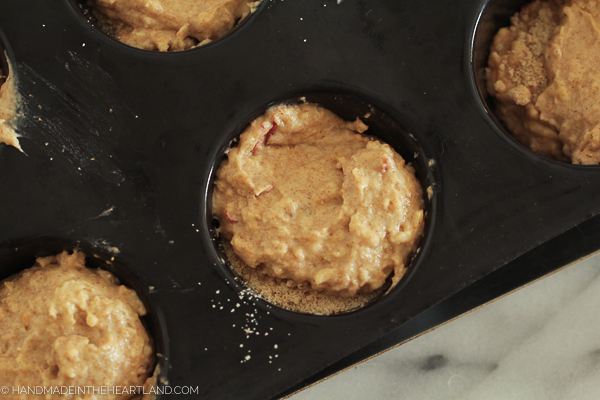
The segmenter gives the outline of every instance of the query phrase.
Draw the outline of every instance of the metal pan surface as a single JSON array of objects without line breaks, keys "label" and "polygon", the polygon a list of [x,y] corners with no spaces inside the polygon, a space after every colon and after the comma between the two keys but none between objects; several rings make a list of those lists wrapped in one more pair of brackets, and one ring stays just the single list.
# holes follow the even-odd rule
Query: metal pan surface
[{"label": "metal pan surface", "polygon": [[[97,257],[140,294],[151,311],[148,322],[159,353],[163,385],[199,387],[198,399],[276,399],[309,381],[313,375],[364,350],[374,353],[418,333],[412,326],[427,314],[427,329],[451,318],[453,312],[431,315],[431,309],[464,289],[510,265],[546,243],[597,215],[600,209],[599,169],[549,161],[528,151],[509,138],[497,122],[479,85],[489,33],[519,7],[515,4],[478,1],[319,0],[301,1],[265,0],[256,13],[230,35],[210,45],[179,53],[156,53],[130,48],[104,35],[86,20],[77,3],[66,0],[0,0],[0,35],[23,97],[22,152],[0,144],[0,279],[26,267],[36,255],[78,247]],[[306,94],[349,119],[376,109],[374,134],[392,145],[414,164],[424,188],[433,188],[427,207],[427,230],[408,276],[388,294],[362,310],[335,316],[310,316],[283,310],[245,293],[240,285],[228,279],[225,262],[216,245],[210,209],[211,182],[228,143],[256,116],[273,103]],[[536,269],[514,281],[524,283],[550,271]],[[490,300],[472,295],[471,308]],[[577,255],[596,250],[585,246]]]}]

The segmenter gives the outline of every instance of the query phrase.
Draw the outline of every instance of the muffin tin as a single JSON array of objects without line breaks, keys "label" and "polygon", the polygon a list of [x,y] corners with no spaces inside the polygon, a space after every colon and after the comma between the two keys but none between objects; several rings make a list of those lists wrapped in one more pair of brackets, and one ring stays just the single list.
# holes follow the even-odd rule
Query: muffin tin
[{"label": "muffin tin", "polygon": [[[331,371],[364,349],[386,348],[419,332],[406,327],[418,325],[432,327],[450,318],[452,313],[432,313],[445,303],[465,312],[453,299],[474,282],[485,282],[528,255],[599,213],[600,205],[599,168],[575,166],[542,159],[511,139],[495,119],[480,85],[491,36],[523,2],[356,0],[283,1],[265,0],[256,13],[230,35],[204,47],[172,54],[146,52],[123,45],[99,32],[86,19],[76,1],[0,0],[0,35],[23,97],[23,115],[19,130],[24,153],[0,144],[0,279],[32,264],[34,257],[77,247],[85,250],[92,265],[107,267],[140,294],[150,310],[147,322],[159,354],[161,384],[199,387],[198,397],[214,399],[276,399],[310,381],[320,371]],[[410,272],[395,289],[364,309],[336,316],[310,316],[282,310],[256,298],[231,277],[220,254],[210,212],[211,182],[229,142],[272,103],[304,95],[347,118],[373,113],[371,133],[386,141],[414,163],[420,180],[433,194],[427,205],[427,229]],[[516,282],[523,283],[562,265],[543,270],[522,262]],[[467,302],[472,308],[488,300],[484,295]],[[579,256],[598,248],[592,245],[576,252]],[[554,246],[548,252],[566,252]]]}]

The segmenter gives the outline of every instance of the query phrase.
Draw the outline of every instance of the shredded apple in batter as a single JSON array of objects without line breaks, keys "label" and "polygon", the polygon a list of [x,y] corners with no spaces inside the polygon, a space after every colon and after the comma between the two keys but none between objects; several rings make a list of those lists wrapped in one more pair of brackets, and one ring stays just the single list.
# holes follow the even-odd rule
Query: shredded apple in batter
[{"label": "shredded apple in batter", "polygon": [[[0,383],[9,387],[44,387],[49,388],[65,386],[78,387],[126,387],[150,385],[152,381],[153,349],[150,338],[140,320],[140,316],[146,314],[146,310],[134,291],[119,284],[117,279],[107,271],[86,268],[84,253],[76,252],[70,255],[65,251],[57,256],[38,258],[35,266],[2,282],[0,292]],[[91,392],[78,396],[63,396],[58,393],[42,395],[11,390],[0,397],[8,400],[84,398],[127,399],[134,396],[119,392],[98,397]]]},{"label": "shredded apple in batter", "polygon": [[122,42],[131,46],[146,50],[169,51],[178,51],[190,49],[198,45],[202,45],[217,39],[230,30],[243,18],[254,11],[260,1],[236,0],[88,0],[88,4],[92,7],[100,23],[102,29]]},{"label": "shredded apple in batter", "polygon": [[499,117],[518,140],[539,154],[562,161],[571,161],[576,164],[600,164],[600,2],[588,0],[560,0],[542,1],[538,0],[526,6],[512,18],[512,27],[500,29],[495,37],[491,49],[487,74],[489,93],[497,99],[497,112]]},{"label": "shredded apple in batter", "polygon": [[403,275],[422,234],[424,221],[422,190],[412,168],[391,147],[363,134],[368,127],[358,119],[352,123],[344,121],[331,112],[314,104],[304,103],[298,105],[284,105],[273,107],[251,124],[241,136],[238,145],[230,149],[227,158],[219,170],[213,201],[213,210],[220,223],[220,232],[231,244],[235,252],[247,265],[273,277],[311,285],[312,289],[333,292],[346,296],[369,292],[380,288],[393,271],[395,283]]}]

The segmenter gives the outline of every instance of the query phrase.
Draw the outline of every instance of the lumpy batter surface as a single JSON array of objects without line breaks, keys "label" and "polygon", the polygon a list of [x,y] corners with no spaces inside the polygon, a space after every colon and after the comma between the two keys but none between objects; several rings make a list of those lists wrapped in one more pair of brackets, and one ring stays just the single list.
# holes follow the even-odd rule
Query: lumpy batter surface
[{"label": "lumpy batter surface", "polygon": [[[152,374],[153,350],[150,339],[139,318],[147,312],[133,290],[120,285],[115,277],[107,271],[87,269],[84,265],[84,254],[77,252],[71,255],[65,252],[57,256],[39,258],[35,266],[2,282],[0,292],[0,381],[10,387],[104,386],[111,387],[143,386]],[[69,396],[13,394],[12,390],[2,398],[13,399],[63,399]],[[128,399],[131,395],[113,395],[99,396],[104,399]],[[93,393],[80,398],[94,398]]]},{"label": "lumpy batter surface", "polygon": [[234,27],[238,21],[253,11],[259,2],[243,0],[89,0],[89,4],[95,10],[103,29],[124,43],[131,46],[147,50],[170,51],[182,51],[215,40]]},{"label": "lumpy batter surface", "polygon": [[500,30],[494,39],[489,59],[489,67],[487,72],[488,90],[497,100],[497,111],[500,118],[517,139],[537,153],[556,159],[581,164],[598,164],[600,160],[600,2],[588,0],[577,0],[536,1],[526,6],[512,18],[512,26]]},{"label": "lumpy batter surface", "polygon": [[395,282],[402,276],[422,234],[424,217],[422,191],[413,169],[389,146],[362,134],[368,127],[359,120],[346,122],[327,110],[312,104],[274,106],[253,122],[241,136],[238,145],[230,149],[227,159],[218,172],[213,202],[213,210],[221,224],[220,231],[230,242],[236,254],[248,265],[276,278],[309,284],[313,289],[333,292],[347,296],[379,289],[393,270]]}]

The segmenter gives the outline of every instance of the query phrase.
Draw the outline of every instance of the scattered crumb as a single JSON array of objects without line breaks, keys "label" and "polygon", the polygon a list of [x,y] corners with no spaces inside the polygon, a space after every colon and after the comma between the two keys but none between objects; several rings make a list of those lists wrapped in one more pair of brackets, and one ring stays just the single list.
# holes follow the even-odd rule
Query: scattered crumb
[{"label": "scattered crumb", "polygon": [[432,185],[431,185],[427,187],[427,191],[428,199],[431,200],[433,196],[434,192]]}]

